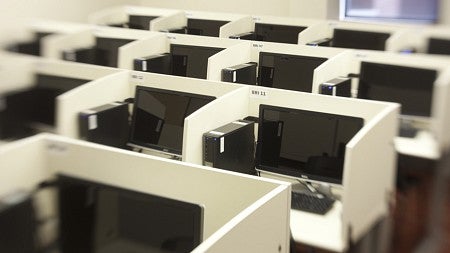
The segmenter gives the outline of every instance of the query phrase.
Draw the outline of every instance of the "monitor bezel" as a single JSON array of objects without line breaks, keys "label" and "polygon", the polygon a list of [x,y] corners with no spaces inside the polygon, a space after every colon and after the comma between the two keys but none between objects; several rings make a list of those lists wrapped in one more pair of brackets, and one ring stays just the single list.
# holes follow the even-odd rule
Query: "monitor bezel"
[{"label": "monitor bezel", "polygon": [[[300,180],[314,182],[326,183],[336,185],[342,185],[343,181],[344,174],[345,168],[345,157],[347,152],[344,153],[342,171],[342,178],[338,179],[324,176],[311,174],[307,173],[294,171],[290,169],[282,169],[269,166],[261,164],[261,149],[262,141],[261,143],[262,135],[262,122],[264,118],[264,111],[265,109],[278,111],[283,112],[292,112],[305,114],[309,114],[320,115],[324,117],[341,118],[354,118],[354,120],[361,120],[362,122],[361,128],[365,127],[364,126],[364,119],[359,117],[336,114],[320,112],[308,110],[291,108],[287,107],[276,106],[264,104],[260,104],[259,107],[258,135],[257,143],[256,156],[256,161],[255,166],[258,171],[266,172],[272,174],[279,175],[283,177]],[[355,137],[353,136],[347,143],[351,141]],[[356,135],[359,131],[354,134]],[[345,149],[347,149],[347,145]]]},{"label": "monitor bezel", "polygon": [[[134,147],[152,151],[155,151],[169,155],[180,156],[182,155],[182,148],[180,150],[173,148],[155,144],[147,143],[137,140],[133,138],[134,134],[134,130],[136,122],[136,114],[137,106],[136,106],[139,102],[137,94],[140,90],[144,91],[161,93],[180,96],[210,100],[207,104],[213,101],[217,97],[208,95],[171,90],[145,86],[137,85],[135,89],[135,93],[134,97],[135,99],[132,111],[132,115],[131,120],[129,137],[127,145]],[[185,118],[189,116],[187,115]],[[183,125],[184,128],[184,122]],[[183,140],[180,141],[183,142]]]}]

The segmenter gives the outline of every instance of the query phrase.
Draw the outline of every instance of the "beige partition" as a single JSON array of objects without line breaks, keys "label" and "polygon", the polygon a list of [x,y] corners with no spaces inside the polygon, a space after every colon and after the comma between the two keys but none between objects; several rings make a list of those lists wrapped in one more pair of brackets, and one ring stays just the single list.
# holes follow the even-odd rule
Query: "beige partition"
[{"label": "beige partition", "polygon": [[[289,252],[289,230],[290,186],[283,182],[242,175],[145,155],[53,135],[43,134],[0,147],[0,162],[8,167],[1,166],[1,194],[21,188],[32,189],[40,182],[58,174],[62,174],[141,192],[204,205],[203,241],[195,252],[212,251],[216,252],[237,251],[256,252],[267,251]],[[56,205],[54,198],[48,198],[48,205]],[[37,205],[39,211],[47,206]],[[246,237],[245,243],[241,240]]]}]

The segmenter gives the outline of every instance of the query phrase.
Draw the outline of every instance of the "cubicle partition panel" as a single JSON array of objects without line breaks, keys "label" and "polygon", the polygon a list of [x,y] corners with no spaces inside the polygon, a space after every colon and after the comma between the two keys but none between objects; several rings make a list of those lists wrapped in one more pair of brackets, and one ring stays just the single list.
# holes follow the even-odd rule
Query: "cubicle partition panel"
[{"label": "cubicle partition panel", "polygon": [[315,24],[313,24],[309,26],[299,34],[298,40],[298,44],[301,45],[306,45],[306,44],[325,39],[331,39],[332,37],[332,28],[335,23],[331,22],[323,21]]},{"label": "cubicle partition panel", "polygon": [[[33,69],[36,65],[39,59],[32,57],[24,57],[9,55],[2,54],[0,57],[2,57],[2,61],[1,65],[0,70],[0,76],[2,83],[0,86],[0,94],[16,90],[24,89],[30,87],[33,82]],[[12,62],[14,64],[6,64],[3,60],[8,62]],[[3,63],[5,63],[6,66],[3,66]]]},{"label": "cubicle partition panel", "polygon": [[92,47],[95,43],[95,37],[93,33],[94,28],[90,27],[83,31],[73,32],[75,33],[53,36],[44,40],[44,43],[42,45],[42,55],[47,58],[54,59],[63,59],[63,51],[68,49],[85,48]]},{"label": "cubicle partition panel", "polygon": [[118,68],[133,70],[134,68],[134,59],[154,55],[166,53],[170,51],[167,41],[168,40],[165,34],[161,33],[154,33],[153,35],[147,38],[134,41],[123,46],[119,48],[118,61]]},{"label": "cubicle partition panel", "polygon": [[445,154],[450,148],[450,133],[448,130],[448,126],[450,126],[450,68],[446,68],[439,76],[434,84],[434,88],[432,106],[433,123],[432,129],[434,129],[436,136],[436,140],[439,144],[441,150],[441,154]]},{"label": "cubicle partition panel", "polygon": [[450,31],[447,26],[432,25],[434,26],[426,25],[421,26],[413,26],[406,28],[395,34],[387,41],[387,51],[395,52],[412,53],[429,53],[429,43],[431,38],[445,40],[450,41]]},{"label": "cubicle partition panel", "polygon": [[[384,217],[389,217],[395,196],[397,156],[393,139],[397,135],[398,123],[398,116],[400,112],[400,106],[397,104],[378,103],[379,113],[369,121],[366,121],[364,126],[346,146],[345,160],[344,165],[342,207],[342,219],[344,239],[349,237],[352,242],[356,242],[371,230],[375,224]],[[377,102],[373,105],[377,107]]]},{"label": "cubicle partition panel", "polygon": [[[198,248],[199,252],[214,250],[222,252],[230,251],[262,252],[260,250],[283,252],[289,252],[289,226],[290,186],[284,182],[258,178],[170,160],[145,155],[54,135],[43,134],[0,147],[0,160],[10,168],[2,170],[2,193],[10,191],[22,186],[31,189],[41,181],[52,177],[57,174],[61,174],[86,180],[92,180],[104,184],[168,198],[194,203],[203,206],[203,241]],[[56,205],[53,198],[49,204]],[[42,205],[37,205],[37,209],[42,209]]]},{"label": "cubicle partition panel", "polygon": [[251,46],[252,42],[246,41],[242,41],[242,43],[232,46],[212,56],[208,59],[208,63],[207,80],[220,81],[222,80],[222,69],[233,66],[245,63],[251,62]]},{"label": "cubicle partition panel", "polygon": [[[181,11],[174,9],[168,9],[148,7],[138,6],[126,5],[124,6],[117,6],[105,9],[92,13],[88,17],[88,22],[92,24],[99,25],[122,26],[136,29],[147,30],[151,30],[152,24],[154,22],[158,19],[164,19],[165,17],[173,15],[174,13],[178,13]],[[134,16],[138,18],[138,22],[141,17],[140,24],[134,24],[132,18],[129,16]],[[148,23],[142,23],[146,21],[148,19]]]},{"label": "cubicle partition panel", "polygon": [[150,30],[153,31],[168,31],[172,29],[180,29],[187,26],[187,18],[184,12],[180,10],[167,16],[161,17],[151,21],[150,26]]},{"label": "cubicle partition panel", "polygon": [[224,38],[230,38],[230,36],[252,32],[254,28],[254,22],[252,17],[250,16],[245,16],[241,18],[236,20],[231,21],[228,23],[220,27],[219,36],[219,37]]},{"label": "cubicle partition panel", "polygon": [[[60,95],[57,99],[56,113],[57,117],[57,133],[61,135],[73,138],[79,138],[78,115],[81,111],[86,110],[109,103],[121,101],[133,96],[130,92],[129,77],[129,72],[124,70],[118,70],[117,68],[116,72],[97,79],[87,84]],[[103,67],[92,66],[93,70],[98,69],[99,73]]]},{"label": "cubicle partition panel", "polygon": [[[388,203],[386,194],[391,192],[394,186],[395,176],[395,155],[393,140],[397,130],[397,119],[399,111],[399,104],[360,100],[281,90],[261,87],[250,87],[249,92],[249,99],[248,116],[258,116],[259,105],[263,104],[349,116],[358,117],[364,119],[364,126],[346,146],[343,181],[342,186],[335,186],[336,190],[341,193],[342,198],[325,216],[318,216],[303,212],[291,211],[291,229],[293,233],[294,240],[306,244],[338,252],[343,252],[347,249],[350,236],[354,240],[360,239],[364,232],[385,216]],[[362,208],[377,207],[371,212],[359,213]],[[274,176],[265,172],[260,175],[267,177]],[[283,178],[283,180],[295,182],[293,179]],[[350,227],[353,232],[348,234]],[[369,197],[365,198],[366,191]],[[352,207],[356,208],[354,212]]]},{"label": "cubicle partition panel", "polygon": [[183,141],[183,161],[196,164],[203,164],[203,134],[234,121],[245,118],[247,116],[248,100],[248,87],[242,87],[224,95],[193,113],[185,119]]}]

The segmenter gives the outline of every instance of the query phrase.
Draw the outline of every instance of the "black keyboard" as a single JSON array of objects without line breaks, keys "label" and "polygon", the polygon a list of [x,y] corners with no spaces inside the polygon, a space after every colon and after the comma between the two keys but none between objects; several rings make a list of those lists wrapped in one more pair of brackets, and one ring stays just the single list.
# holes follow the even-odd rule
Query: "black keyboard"
[{"label": "black keyboard", "polygon": [[332,207],[335,200],[322,194],[315,193],[297,192],[292,192],[291,203],[291,207],[292,209],[304,211],[322,215],[328,212]]}]

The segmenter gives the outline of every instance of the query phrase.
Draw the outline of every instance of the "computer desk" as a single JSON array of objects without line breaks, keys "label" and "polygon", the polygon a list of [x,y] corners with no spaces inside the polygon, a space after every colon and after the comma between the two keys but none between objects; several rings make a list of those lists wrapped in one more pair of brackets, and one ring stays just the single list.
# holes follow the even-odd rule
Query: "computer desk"
[{"label": "computer desk", "polygon": [[396,137],[394,140],[396,150],[399,154],[417,157],[434,160],[440,159],[440,155],[439,144],[435,138],[430,132],[421,130],[417,134],[414,138],[400,137]]},{"label": "computer desk", "polygon": [[330,210],[324,215],[322,215],[301,211],[291,209],[290,216],[290,226],[292,235],[295,242],[336,252],[344,252],[348,245],[346,245],[348,241],[342,236],[342,221],[341,223],[342,203],[339,201],[335,201],[331,210]]}]

